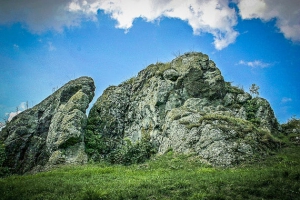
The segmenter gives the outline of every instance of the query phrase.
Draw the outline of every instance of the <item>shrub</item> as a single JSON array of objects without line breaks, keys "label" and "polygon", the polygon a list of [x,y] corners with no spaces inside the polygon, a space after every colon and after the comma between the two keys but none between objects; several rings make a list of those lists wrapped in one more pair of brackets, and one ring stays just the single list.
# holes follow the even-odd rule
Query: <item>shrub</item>
[{"label": "shrub", "polygon": [[286,134],[290,134],[288,133],[291,132],[295,129],[297,130],[298,128],[300,131],[300,119],[295,118],[297,117],[293,117],[289,119],[287,123],[282,125],[283,130]]},{"label": "shrub", "polygon": [[256,101],[256,99],[250,99],[252,100],[248,100],[245,107],[247,115],[247,120],[251,122],[256,125],[260,125],[260,121],[256,116],[256,114],[259,108],[259,106]]},{"label": "shrub", "polygon": [[123,144],[118,148],[117,148],[113,151],[107,156],[107,161],[114,164],[122,164],[127,165],[145,162],[148,159],[154,154],[157,152],[155,145],[150,142],[150,136],[149,134],[145,134],[142,139],[134,144],[132,144],[130,140],[123,140]]},{"label": "shrub", "polygon": [[141,140],[133,144],[131,142],[129,139],[120,139],[114,138],[104,137],[98,134],[98,135],[94,134],[91,130],[86,132],[86,137],[85,141],[86,145],[86,152],[89,156],[91,160],[96,161],[103,160],[113,164],[121,164],[128,165],[136,163],[141,163],[145,161],[151,157],[151,156],[157,152],[155,145],[151,143],[149,134],[144,134]]},{"label": "shrub", "polygon": [[88,155],[91,159],[91,160],[98,161],[102,159],[105,155],[107,155],[113,151],[113,149],[115,149],[119,142],[119,140],[115,138],[104,137],[99,134],[94,134],[93,131],[89,130],[87,130],[85,136],[85,150]]}]

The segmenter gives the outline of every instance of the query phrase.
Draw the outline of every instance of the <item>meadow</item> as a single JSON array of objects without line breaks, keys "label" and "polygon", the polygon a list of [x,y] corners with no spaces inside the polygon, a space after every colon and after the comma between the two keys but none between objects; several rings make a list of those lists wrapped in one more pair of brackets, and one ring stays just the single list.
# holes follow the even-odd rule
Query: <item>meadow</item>
[{"label": "meadow", "polygon": [[22,175],[13,175],[0,179],[0,198],[4,200],[24,200],[29,199],[40,200],[60,199],[65,200],[69,199],[76,200],[127,199],[206,199],[288,199],[300,199],[300,147],[295,145],[290,145],[280,149],[272,155],[260,161],[255,160],[230,168],[215,168],[201,162],[198,157],[191,155],[181,155],[170,151],[164,155],[153,157],[145,163],[126,166],[122,165],[114,165],[107,163],[90,163],[86,165],[78,166],[65,166],[59,167],[50,171],[34,174]]}]

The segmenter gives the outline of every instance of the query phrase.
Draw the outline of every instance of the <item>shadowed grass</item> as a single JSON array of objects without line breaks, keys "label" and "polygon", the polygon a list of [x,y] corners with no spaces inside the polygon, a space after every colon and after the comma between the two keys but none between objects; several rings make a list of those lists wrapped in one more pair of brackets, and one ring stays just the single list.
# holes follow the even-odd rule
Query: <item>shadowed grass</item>
[{"label": "shadowed grass", "polygon": [[153,158],[149,161],[143,164],[127,166],[117,165],[110,165],[105,163],[97,164],[91,164],[83,166],[67,166],[47,172],[38,173],[33,175],[15,176],[0,179],[0,196],[2,200],[15,199],[44,199],[88,199],[92,200],[99,199],[300,199],[300,164],[299,153],[300,147],[290,147],[281,150],[278,154],[271,157],[259,163],[249,163],[233,168],[223,169],[210,167],[201,163],[197,157],[180,155],[175,154],[171,151],[164,155]]}]

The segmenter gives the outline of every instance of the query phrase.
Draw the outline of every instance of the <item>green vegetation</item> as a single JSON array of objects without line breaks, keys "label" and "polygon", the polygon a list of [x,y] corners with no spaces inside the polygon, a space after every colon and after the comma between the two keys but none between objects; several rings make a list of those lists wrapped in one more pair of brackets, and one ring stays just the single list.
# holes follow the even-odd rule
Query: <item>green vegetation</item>
[{"label": "green vegetation", "polygon": [[134,82],[135,82],[137,77],[135,76],[133,77],[131,77],[131,78],[127,80],[122,82],[121,85],[124,84],[125,85],[130,84],[134,84]]},{"label": "green vegetation", "polygon": [[283,124],[282,125],[282,133],[281,133],[277,136],[286,143],[292,143],[298,145],[300,145],[300,119],[298,119],[294,117],[290,118],[287,123]]},{"label": "green vegetation", "polygon": [[155,147],[150,141],[150,136],[149,134],[145,134],[143,138],[139,141],[135,142],[137,143],[132,144],[130,140],[128,139],[123,140],[123,144],[111,152],[106,156],[106,161],[107,161],[113,164],[119,164],[128,165],[133,164],[142,163],[149,159],[153,155],[157,153],[157,151]]},{"label": "green vegetation", "polygon": [[[279,135],[285,143],[285,147],[279,150],[276,154],[259,161],[253,160],[232,168],[215,168],[201,162],[201,158],[194,155],[175,154],[171,149],[165,155],[153,157],[146,161],[151,155],[152,148],[149,144],[149,135],[145,134],[144,138],[140,143],[132,144],[128,139],[123,141],[125,145],[115,151],[111,158],[115,158],[115,162],[123,165],[112,165],[110,159],[104,159],[99,163],[92,163],[81,166],[64,166],[53,170],[32,175],[15,175],[0,179],[0,197],[4,200],[13,199],[17,200],[36,199],[64,199],[85,200],[108,199],[279,199],[300,199],[300,145],[295,145],[287,139],[290,135],[283,134]],[[245,131],[256,128],[253,124],[245,120],[237,119],[224,115],[206,115],[199,121],[216,119],[224,120],[230,124],[234,124]],[[292,120],[283,127],[288,130],[299,127],[300,120]],[[95,137],[95,146],[104,141],[99,137]],[[0,159],[3,153],[4,148],[0,145]],[[88,148],[98,150],[91,146]],[[272,136],[265,133],[266,137]],[[94,144],[90,141],[89,145]]]},{"label": "green vegetation", "polygon": [[125,140],[119,139],[106,137],[102,137],[99,135],[94,135],[91,131],[87,131],[86,151],[93,161],[103,161],[108,162],[112,164],[120,164],[127,165],[144,162],[157,152],[155,145],[150,142],[150,134],[144,134],[141,140],[133,144],[129,139],[123,139]]},{"label": "green vegetation", "polygon": [[8,174],[9,172],[7,167],[3,167],[3,164],[6,158],[5,147],[2,141],[0,139],[0,177],[2,177]]},{"label": "green vegetation", "polygon": [[257,98],[253,98],[255,99],[248,100],[245,107],[247,115],[247,120],[248,120],[254,124],[256,125],[260,125],[260,118],[259,120],[256,116],[256,114],[259,108],[259,104],[257,102]]},{"label": "green vegetation", "polygon": [[293,130],[297,131],[297,129],[300,130],[300,119],[295,118],[297,117],[293,117],[289,119],[287,123],[282,125],[283,131],[287,134],[289,134],[293,132]]},{"label": "green vegetation", "polygon": [[252,95],[256,95],[257,98],[259,94],[258,90],[260,89],[259,86],[255,85],[257,84],[252,84],[250,88],[249,89],[249,90]]},{"label": "green vegetation", "polygon": [[0,141],[0,168],[2,166],[4,161],[5,161],[6,157],[5,151],[5,147],[2,141]]},{"label": "green vegetation", "polygon": [[48,172],[44,172],[33,175],[16,176],[16,175],[0,179],[0,195],[2,200],[35,199],[80,199],[84,200],[103,199],[281,199],[300,199],[300,159],[299,155],[300,147],[295,146],[283,149],[277,154],[259,163],[250,163],[234,168],[223,169],[210,167],[199,162],[200,159],[194,156],[177,155],[171,151],[164,155],[153,158],[145,163],[127,166],[117,165],[112,165],[105,163],[95,164],[91,164],[83,166],[65,166]]},{"label": "green vegetation", "polygon": [[225,89],[228,93],[239,94],[243,94],[244,92],[243,88],[241,88],[237,86],[233,86],[232,87],[231,82],[225,82]]},{"label": "green vegetation", "polygon": [[163,63],[157,62],[156,64],[152,64],[150,65],[145,69],[140,72],[141,74],[141,72],[145,73],[149,73],[149,77],[147,78],[149,78],[155,75],[157,76],[161,76],[162,75],[165,70],[166,72],[166,70],[171,68],[171,63]]},{"label": "green vegetation", "polygon": [[[282,138],[280,139],[273,136],[268,130],[260,128],[258,128],[250,121],[239,118],[233,117],[229,115],[211,114],[206,114],[199,119],[198,123],[190,123],[186,121],[180,121],[180,123],[185,125],[188,129],[191,129],[195,127],[199,127],[202,123],[204,121],[215,121],[213,120],[225,121],[227,125],[224,125],[224,123],[211,123],[215,126],[220,129],[224,131],[225,133],[230,131],[231,130],[235,130],[238,134],[239,132],[239,137],[245,137],[247,133],[252,132],[258,134],[261,138],[261,142],[269,146],[276,147],[276,148],[282,144],[280,143],[285,143]],[[249,138],[249,142],[253,142],[253,138]]]},{"label": "green vegetation", "polygon": [[81,138],[79,137],[72,137],[70,138],[59,146],[59,148],[61,148],[65,149],[69,147],[79,143],[81,140]]}]

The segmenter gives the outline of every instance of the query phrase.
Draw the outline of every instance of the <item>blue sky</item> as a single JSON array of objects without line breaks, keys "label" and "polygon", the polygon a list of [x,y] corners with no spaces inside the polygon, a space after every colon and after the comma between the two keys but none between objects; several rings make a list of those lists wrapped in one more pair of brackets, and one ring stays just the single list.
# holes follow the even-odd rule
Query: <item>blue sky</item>
[{"label": "blue sky", "polygon": [[188,0],[184,1],[176,0],[58,0],[49,1],[45,0],[10,1],[0,0],[0,103],[0,121],[11,113],[16,111],[16,106],[20,110],[24,109],[24,102],[28,101],[30,107],[38,103],[51,94],[54,88],[60,87],[70,80],[82,76],[91,76],[97,85],[95,101],[109,85],[116,85],[133,76],[152,63],[172,61],[176,55],[191,51],[199,51],[208,55],[219,67],[226,81],[231,81],[235,85],[244,88],[247,92],[252,83],[256,83],[260,88],[260,96],[267,99],[274,110],[277,117],[281,123],[286,122],[292,116],[300,117],[300,57],[300,8],[298,0],[230,0]]}]

